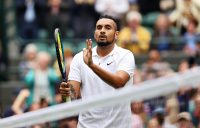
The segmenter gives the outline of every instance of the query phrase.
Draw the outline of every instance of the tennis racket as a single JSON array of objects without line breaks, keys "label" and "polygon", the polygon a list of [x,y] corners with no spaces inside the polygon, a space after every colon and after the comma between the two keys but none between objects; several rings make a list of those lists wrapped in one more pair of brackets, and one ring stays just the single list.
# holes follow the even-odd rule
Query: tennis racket
[{"label": "tennis racket", "polygon": [[[56,28],[54,33],[55,39],[55,44],[56,50],[57,60],[60,72],[62,77],[62,81],[65,82],[67,82],[66,75],[66,68],[65,61],[64,52],[64,48],[61,40],[61,36],[59,28]],[[62,98],[63,102],[67,102],[71,101],[71,97],[70,96],[66,97],[63,96]]]}]

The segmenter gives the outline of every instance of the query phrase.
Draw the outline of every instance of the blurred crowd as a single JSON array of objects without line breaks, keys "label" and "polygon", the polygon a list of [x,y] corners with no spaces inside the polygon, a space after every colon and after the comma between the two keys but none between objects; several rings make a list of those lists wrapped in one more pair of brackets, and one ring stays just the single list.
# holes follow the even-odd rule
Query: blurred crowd
[{"label": "blurred crowd", "polygon": [[[176,73],[183,73],[195,67],[199,66],[200,62],[200,17],[197,15],[200,14],[200,1],[198,0],[110,0],[21,0],[16,0],[16,9],[18,32],[19,36],[26,40],[40,38],[53,38],[54,28],[59,27],[64,38],[92,38],[96,20],[98,19],[99,15],[106,14],[113,16],[118,19],[120,31],[119,36],[118,45],[132,51],[134,55],[140,55],[144,54],[148,55],[148,59],[141,65],[137,65],[137,59],[134,77],[133,86],[141,82],[165,76],[172,76]],[[62,99],[58,91],[58,86],[61,81],[61,77],[56,59],[48,52],[39,50],[36,44],[27,42],[23,49],[22,55],[19,64],[20,81],[24,82],[24,88],[16,88],[13,94],[13,104],[4,111],[3,117],[7,117],[29,111],[37,110],[46,107],[61,103]],[[200,88],[190,88],[186,85],[178,91],[168,96],[161,96],[156,98],[143,101],[135,101],[131,103],[132,112],[133,128],[196,128],[200,128]],[[177,69],[172,68],[170,63],[164,61],[161,54],[171,50],[178,50],[189,57],[180,62]],[[67,127],[72,128],[76,122],[68,121],[71,119],[63,119],[63,120],[38,124],[31,128],[65,128]],[[64,52],[65,56],[67,72],[69,67],[74,54],[73,50],[66,48]]]},{"label": "blurred crowd", "polygon": [[[168,95],[158,97],[151,99],[140,101],[135,101],[131,103],[132,110],[133,118],[132,116],[133,124],[133,128],[141,128],[145,127],[150,128],[200,128],[200,105],[199,107],[200,101],[200,85],[196,88],[190,87],[182,82],[182,87],[176,93],[172,93]],[[160,54],[157,50],[153,50],[149,52],[149,57],[148,61],[144,63],[140,69],[136,69],[134,76],[133,86],[137,86],[138,83],[148,80],[152,80],[156,78],[163,77],[170,77],[174,75],[174,73],[179,73],[181,74],[186,72],[191,69],[195,70],[195,67],[200,66],[194,60],[194,58],[189,58],[186,60],[182,60],[179,64],[177,71],[173,70],[168,62],[163,61]]]},{"label": "blurred crowd", "polygon": [[[14,115],[36,110],[50,106],[62,103],[62,98],[58,91],[58,86],[61,81],[61,75],[59,71],[58,65],[56,60],[53,60],[49,53],[45,51],[38,51],[35,44],[29,44],[24,48],[23,58],[19,64],[20,78],[24,83],[24,87],[20,88],[16,87],[15,91],[13,93],[13,102],[4,112],[2,117],[8,117]],[[181,127],[190,128],[199,128],[200,122],[200,88],[196,88],[188,87],[188,85],[184,85],[179,91],[166,96],[162,96],[142,101],[135,101],[131,103],[132,112],[133,128],[183,128]],[[163,60],[159,51],[154,49],[149,52],[147,61],[142,64],[141,68],[136,67],[135,71],[134,76],[133,86],[139,86],[138,83],[145,81],[150,80],[161,77],[168,77],[172,76],[176,73],[184,73],[191,69],[196,69],[194,68],[200,65],[193,58],[189,58],[180,62],[177,71],[174,70],[169,63]],[[76,121],[70,118],[65,119],[53,122],[47,122],[40,124],[32,126],[32,128],[74,128],[77,123]],[[65,49],[64,53],[66,62],[67,71],[69,71],[70,63],[73,57],[73,53],[71,49]]]},{"label": "blurred crowd", "polygon": [[110,15],[118,19],[118,23],[120,30],[119,40],[118,44],[123,47],[128,49],[134,52],[134,54],[145,54],[151,49],[158,49],[159,51],[182,50],[187,54],[194,55],[200,51],[200,36],[199,38],[200,27],[199,23],[200,19],[198,15],[200,11],[200,2],[197,0],[152,0],[150,3],[146,0],[106,0],[16,0],[16,11],[17,19],[16,17],[18,32],[19,36],[24,39],[49,39],[53,38],[54,29],[57,27],[61,28],[63,38],[77,38],[81,39],[88,38],[92,38],[96,20],[97,20],[100,15]]}]

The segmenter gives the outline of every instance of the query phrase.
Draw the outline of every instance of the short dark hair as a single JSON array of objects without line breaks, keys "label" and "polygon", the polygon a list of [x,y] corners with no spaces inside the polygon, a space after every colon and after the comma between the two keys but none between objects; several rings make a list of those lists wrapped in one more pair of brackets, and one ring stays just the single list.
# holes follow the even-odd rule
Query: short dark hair
[{"label": "short dark hair", "polygon": [[114,21],[116,25],[116,30],[119,31],[119,20],[118,20],[112,16],[108,15],[102,15],[98,18],[100,19],[107,18],[105,19],[110,19]]}]

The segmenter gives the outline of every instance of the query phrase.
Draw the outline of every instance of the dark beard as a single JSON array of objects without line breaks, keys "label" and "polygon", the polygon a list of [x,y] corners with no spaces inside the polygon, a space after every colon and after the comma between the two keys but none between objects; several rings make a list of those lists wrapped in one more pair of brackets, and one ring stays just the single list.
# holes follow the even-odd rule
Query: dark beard
[{"label": "dark beard", "polygon": [[97,42],[97,45],[100,47],[104,47],[112,44],[112,42]]}]

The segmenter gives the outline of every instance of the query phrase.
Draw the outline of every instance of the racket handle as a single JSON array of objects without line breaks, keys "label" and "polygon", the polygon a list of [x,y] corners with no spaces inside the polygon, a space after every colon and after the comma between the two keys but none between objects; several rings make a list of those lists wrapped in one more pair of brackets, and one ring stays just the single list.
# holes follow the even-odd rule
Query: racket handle
[{"label": "racket handle", "polygon": [[65,102],[71,102],[71,97],[69,96],[65,97],[67,96],[62,96],[62,101]]},{"label": "racket handle", "polygon": [[[70,92],[70,96],[62,96],[62,102],[71,102],[71,90]],[[63,78],[63,82],[67,82],[67,80],[65,74],[65,73],[62,74]]]},{"label": "racket handle", "polygon": [[76,99],[76,94],[74,89],[72,85],[69,85],[70,89],[70,96],[65,97],[67,96],[62,96],[62,101],[65,102],[71,102],[71,101]]}]

